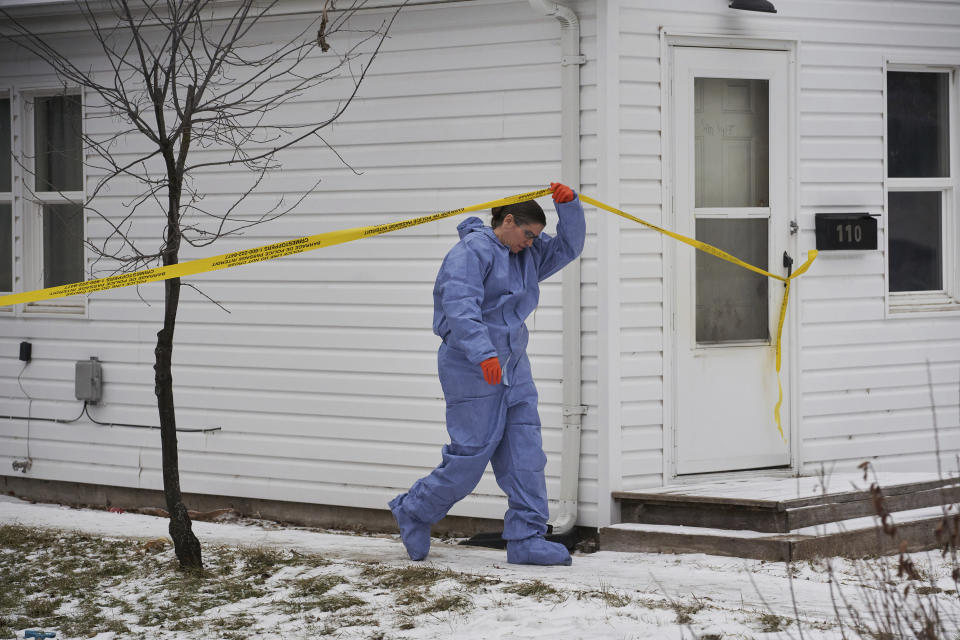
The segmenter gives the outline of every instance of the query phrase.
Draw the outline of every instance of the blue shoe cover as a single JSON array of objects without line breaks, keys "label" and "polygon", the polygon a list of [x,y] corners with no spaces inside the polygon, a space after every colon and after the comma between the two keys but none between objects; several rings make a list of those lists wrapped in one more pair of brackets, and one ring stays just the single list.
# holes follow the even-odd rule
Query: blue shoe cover
[{"label": "blue shoe cover", "polygon": [[427,556],[430,546],[430,525],[422,522],[407,514],[402,505],[402,501],[406,494],[401,494],[394,498],[389,505],[400,531],[402,541],[411,560],[418,561],[422,560]]},{"label": "blue shoe cover", "polygon": [[566,547],[562,544],[548,541],[539,535],[520,540],[510,540],[507,544],[507,559],[509,563],[518,564],[545,565],[561,565],[568,566],[572,564],[572,559]]}]

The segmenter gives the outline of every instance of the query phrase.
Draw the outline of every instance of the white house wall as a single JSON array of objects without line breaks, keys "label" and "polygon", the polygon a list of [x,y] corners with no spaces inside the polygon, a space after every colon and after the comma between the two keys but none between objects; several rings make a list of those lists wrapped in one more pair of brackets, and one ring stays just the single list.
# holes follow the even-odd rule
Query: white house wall
[{"label": "white house wall", "polygon": [[[958,378],[960,374],[960,319],[956,312],[893,316],[887,312],[884,247],[884,78],[885,60],[960,65],[960,6],[955,2],[774,0],[777,15],[731,10],[720,0],[623,0],[609,5],[619,59],[619,141],[601,162],[617,163],[620,183],[619,199],[623,209],[656,223],[670,223],[662,215],[662,127],[668,127],[661,55],[661,27],[670,35],[723,35],[797,42],[798,57],[798,210],[800,257],[814,247],[814,213],[853,210],[880,214],[880,251],[822,255],[795,288],[791,303],[799,318],[800,356],[784,363],[799,375],[797,464],[803,472],[850,470],[867,458],[886,469],[929,471],[936,448],[931,415],[931,394],[936,405],[940,447],[949,462],[960,445]],[[636,489],[670,483],[665,437],[660,406],[663,361],[662,304],[670,299],[661,259],[667,239],[628,223],[620,224],[622,420],[619,489]]]},{"label": "white house wall", "polygon": [[[183,289],[172,360],[179,428],[221,427],[216,434],[179,434],[182,489],[191,492],[383,509],[387,500],[438,464],[445,437],[443,396],[436,375],[436,337],[431,333],[433,280],[445,251],[453,244],[461,217],[285,259],[188,278],[229,310],[229,314],[190,289]],[[560,55],[558,22],[534,12],[527,1],[442,4],[402,11],[352,107],[324,136],[360,175],[347,168],[323,145],[303,146],[286,157],[283,173],[271,179],[256,205],[294,194],[323,180],[292,214],[205,249],[184,248],[182,260],[343,228],[400,220],[542,187],[560,176]],[[74,397],[74,362],[96,356],[103,362],[103,402],[89,410],[98,421],[150,425],[157,421],[153,383],[153,349],[162,314],[162,284],[91,294],[85,318],[0,314],[0,397],[5,415],[74,419],[82,406]],[[84,417],[72,424],[0,419],[0,474],[13,475],[11,463],[29,456],[33,463],[27,477],[155,489],[162,487],[158,431],[94,425]],[[559,493],[561,402],[561,299],[559,275],[543,284],[541,306],[530,319],[532,364],[540,392],[549,492]],[[489,472],[474,495],[453,509],[453,515],[501,518],[506,503]],[[25,89],[55,81],[40,65],[0,65],[0,89]],[[585,436],[581,524],[595,523],[596,451]],[[224,170],[201,185],[210,203],[225,202],[245,187],[247,175]],[[119,181],[101,204],[114,220],[121,216],[134,186]],[[587,284],[584,332],[588,358],[596,313]],[[138,224],[134,236],[157,238],[163,219],[158,213]],[[336,104],[334,99],[298,105],[300,115],[323,114]],[[33,360],[25,369],[16,357],[20,340],[33,342]],[[88,233],[95,242],[109,227],[88,213]],[[586,15],[583,42],[588,53],[596,37]],[[278,38],[297,22],[295,17],[271,25]],[[590,110],[590,64],[585,69],[584,109]],[[370,11],[361,21],[377,25],[387,14]],[[588,413],[587,434],[601,428]],[[3,43],[0,57],[20,56]],[[585,140],[596,137],[586,116]]]}]

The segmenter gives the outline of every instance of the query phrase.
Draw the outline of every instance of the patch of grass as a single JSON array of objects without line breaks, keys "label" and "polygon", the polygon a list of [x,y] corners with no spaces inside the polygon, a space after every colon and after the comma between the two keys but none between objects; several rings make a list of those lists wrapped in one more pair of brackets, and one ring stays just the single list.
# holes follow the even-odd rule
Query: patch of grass
[{"label": "patch of grass", "polygon": [[0,547],[17,550],[40,547],[51,546],[56,540],[60,533],[51,531],[18,525],[13,525],[0,525]]},{"label": "patch of grass", "polygon": [[66,616],[57,624],[65,636],[72,637],[89,638],[105,632],[112,632],[120,636],[130,633],[128,626],[121,620],[100,615],[99,610],[85,611],[80,615]]},{"label": "patch of grass", "polygon": [[254,598],[260,598],[266,595],[268,590],[262,586],[241,578],[231,578],[218,581],[217,593],[222,601],[227,602],[236,602],[247,599]]},{"label": "patch of grass", "polygon": [[358,597],[347,594],[341,594],[321,597],[313,603],[313,608],[326,612],[334,612],[351,607],[360,606],[366,604],[364,600]]},{"label": "patch of grass", "polygon": [[605,588],[596,593],[596,597],[603,601],[608,606],[618,608],[626,606],[632,602],[631,598],[627,595],[619,593],[611,589]]},{"label": "patch of grass", "polygon": [[703,610],[706,606],[702,600],[694,597],[692,602],[687,604],[679,602],[675,602],[671,603],[671,607],[676,614],[677,618],[676,620],[677,624],[686,625],[693,622],[693,616]]},{"label": "patch of grass", "polygon": [[221,631],[238,631],[252,628],[256,621],[252,616],[246,613],[240,613],[222,617],[216,618],[212,624]]},{"label": "patch of grass", "polygon": [[396,595],[396,600],[397,604],[404,606],[421,604],[427,601],[427,597],[420,591],[414,588],[410,588],[403,591]]},{"label": "patch of grass", "polygon": [[256,576],[264,579],[269,577],[280,567],[295,563],[296,559],[290,554],[278,550],[261,547],[242,549],[238,552],[244,565],[244,573],[250,576]]},{"label": "patch of grass", "polygon": [[769,633],[780,632],[789,624],[789,620],[781,616],[768,612],[760,615],[759,620],[762,632]]},{"label": "patch of grass", "polygon": [[478,588],[491,585],[501,584],[502,580],[498,578],[488,576],[472,574],[457,574],[456,578],[463,586],[470,588]]},{"label": "patch of grass", "polygon": [[9,630],[5,635],[0,635],[0,638],[16,638],[21,637],[16,634],[17,629],[33,628],[31,626],[35,622],[25,618],[10,618],[11,622],[6,628]]},{"label": "patch of grass", "polygon": [[934,586],[920,586],[915,588],[915,592],[919,595],[923,595],[938,594],[944,591],[938,587]]},{"label": "patch of grass", "polygon": [[513,593],[525,597],[532,597],[539,600],[549,596],[552,597],[560,594],[554,587],[539,580],[521,583],[509,586],[502,589],[506,592]]},{"label": "patch of grass", "polygon": [[0,638],[11,638],[15,637],[15,631],[13,625],[13,620],[5,616],[0,615]]},{"label": "patch of grass", "polygon": [[323,557],[315,554],[304,554],[291,550],[291,554],[295,557],[297,564],[312,568],[318,568],[330,565],[332,562]]},{"label": "patch of grass", "polygon": [[179,619],[167,628],[174,631],[193,632],[197,632],[204,628],[206,624],[206,620],[202,617],[196,616],[198,617],[184,617]]},{"label": "patch of grass", "polygon": [[364,617],[360,616],[337,619],[337,622],[341,628],[347,627],[364,626],[378,626],[379,624],[376,618],[371,615],[370,616]]},{"label": "patch of grass", "polygon": [[459,574],[448,569],[439,569],[427,566],[417,566],[413,565],[397,568],[379,564],[365,566],[361,573],[362,577],[380,586],[397,589],[432,585],[441,580],[457,578]]},{"label": "patch of grass", "polygon": [[23,607],[25,616],[32,618],[44,618],[52,616],[60,605],[60,601],[39,596],[30,599],[25,602]]},{"label": "patch of grass", "polygon": [[433,613],[449,611],[466,611],[472,607],[472,603],[470,599],[462,595],[457,594],[453,594],[439,597],[420,608],[420,613]]},{"label": "patch of grass", "polygon": [[207,550],[207,567],[210,572],[222,575],[230,575],[234,572],[236,568],[238,552],[235,548],[220,547]]},{"label": "patch of grass", "polygon": [[302,598],[311,597],[318,597],[323,595],[339,584],[349,583],[347,579],[338,575],[324,575],[320,576],[299,579],[295,581],[293,596]]},{"label": "patch of grass", "polygon": [[69,636],[82,637],[91,637],[97,634],[97,628],[101,626],[105,622],[100,615],[100,607],[90,600],[84,600],[73,610],[66,617],[62,625],[59,625],[64,633]]},{"label": "patch of grass", "polygon": [[[21,596],[20,591],[16,586],[16,580],[7,575],[4,579],[6,583],[3,589],[0,589],[0,611],[13,611],[19,609],[21,605]],[[4,624],[3,619],[0,617],[0,627]]]},{"label": "patch of grass", "polygon": [[102,565],[97,569],[96,574],[99,578],[116,577],[121,577],[126,576],[134,572],[136,568],[129,563],[118,560],[111,560]]}]

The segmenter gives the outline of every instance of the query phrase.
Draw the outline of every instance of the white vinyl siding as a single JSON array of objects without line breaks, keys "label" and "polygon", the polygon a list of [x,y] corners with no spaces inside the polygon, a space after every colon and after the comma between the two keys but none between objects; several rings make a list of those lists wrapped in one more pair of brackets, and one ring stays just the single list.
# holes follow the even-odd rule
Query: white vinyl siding
[{"label": "white vinyl siding", "polygon": [[[884,72],[889,63],[960,68],[960,6],[956,2],[897,0],[878,4],[866,21],[862,0],[775,0],[777,15],[736,11],[712,0],[608,0],[595,20],[592,1],[574,4],[582,23],[581,191],[656,224],[670,224],[665,188],[670,130],[661,27],[669,35],[736,36],[739,42],[796,42],[795,211],[799,265],[814,246],[814,214],[852,211],[879,214],[879,251],[824,253],[791,291],[796,349],[783,355],[793,379],[794,460],[803,473],[848,470],[868,458],[888,469],[927,469],[935,457],[934,419],[946,462],[960,449],[960,316],[955,312],[890,314],[886,300]],[[368,240],[193,278],[203,291],[230,309],[229,315],[191,290],[184,289],[174,355],[178,423],[182,428],[223,427],[217,434],[181,434],[181,469],[185,491],[384,509],[385,501],[435,466],[446,437],[431,325],[433,278],[445,252],[455,242],[457,218]],[[351,110],[325,134],[359,176],[321,145],[294,150],[258,204],[320,184],[294,213],[209,249],[184,251],[187,259],[348,227],[387,222],[484,201],[544,185],[560,176],[560,54],[558,25],[522,1],[486,0],[405,8]],[[588,236],[583,258],[583,418],[579,525],[595,526],[617,520],[608,493],[670,484],[671,356],[672,273],[663,256],[690,248],[604,212],[588,211]],[[104,402],[90,410],[101,421],[154,424],[153,347],[161,316],[161,286],[153,285],[92,295],[86,319],[0,317],[0,395],[9,414],[74,418],[73,363],[97,355],[104,363]],[[34,422],[29,425],[32,477],[154,488],[160,487],[158,433],[93,426],[85,419],[70,425]],[[561,408],[561,275],[542,286],[541,306],[529,320],[534,375],[538,383],[550,495],[559,494]],[[506,505],[489,472],[476,492],[451,513],[500,519]],[[0,422],[0,466],[27,455],[26,421]],[[225,170],[203,185],[211,203],[235,197],[244,177]],[[13,89],[43,75],[37,66],[5,66],[0,86]],[[21,378],[32,402],[19,389],[17,343],[34,342],[34,359]],[[116,217],[132,191],[121,181],[109,195]],[[137,226],[139,238],[157,237],[160,214]],[[334,105],[333,98],[297,105],[305,113],[320,113]],[[94,240],[108,233],[104,223],[88,215],[88,233]]]},{"label": "white vinyl siding", "polygon": [[[659,31],[689,36],[730,34],[745,39],[798,42],[798,182],[799,264],[814,245],[814,213],[858,211],[880,214],[880,247],[877,251],[822,253],[812,269],[794,287],[790,303],[799,320],[799,360],[785,353],[784,365],[797,373],[799,450],[794,455],[804,473],[851,468],[869,458],[887,469],[927,469],[935,449],[931,401],[936,402],[940,448],[949,460],[960,446],[958,411],[960,372],[960,317],[955,313],[897,318],[887,318],[884,245],[884,61],[947,66],[960,65],[960,6],[951,2],[887,2],[877,6],[866,23],[861,2],[776,0],[777,15],[738,11],[704,0],[680,4],[657,0],[620,0],[610,9],[619,15],[620,86],[619,131],[620,201],[623,209],[656,223],[661,219],[659,145],[667,88],[661,86]],[[637,489],[672,482],[661,474],[665,440],[658,418],[657,396],[642,393],[658,384],[662,334],[656,320],[657,305],[670,294],[660,292],[660,254],[663,240],[628,223],[621,235],[621,367],[623,387],[637,390],[623,395],[621,482],[624,489]],[[634,303],[648,306],[629,309],[627,291],[634,292]],[[651,401],[649,411],[638,411],[647,397]],[[663,332],[669,332],[669,316],[663,316]],[[928,360],[932,386],[927,383]]]},{"label": "white vinyl siding", "polygon": [[[445,252],[457,241],[456,218],[288,258],[187,278],[229,310],[229,314],[188,288],[183,288],[172,359],[179,428],[222,427],[215,434],[179,434],[183,491],[378,509],[440,462],[440,448],[446,441],[443,398],[436,372],[437,337],[431,331],[433,281]],[[184,247],[181,260],[228,252],[320,232],[393,221],[477,203],[545,186],[560,175],[560,55],[558,22],[534,12],[526,2],[448,3],[402,11],[352,106],[323,136],[360,175],[355,174],[322,145],[303,146],[284,157],[284,167],[250,203],[268,206],[280,195],[290,201],[320,178],[320,184],[293,213],[204,249]],[[103,402],[89,410],[101,422],[157,424],[152,368],[155,337],[163,315],[161,283],[94,294],[89,300],[89,319],[69,324],[53,318],[2,319],[0,386],[7,413],[72,419],[80,405],[73,400],[73,361],[96,356],[103,362]],[[29,425],[31,477],[157,489],[161,486],[158,431],[93,426],[86,418],[69,425],[34,421]],[[541,305],[529,319],[531,361],[539,390],[550,496],[558,495],[561,435],[561,277],[542,283]],[[489,470],[474,495],[455,507],[451,514],[502,519],[506,502]],[[234,198],[249,176],[221,168],[200,184],[208,206]],[[27,455],[27,422],[5,420],[0,425],[0,466]],[[18,389],[17,343],[26,338],[34,343],[34,360],[24,372],[23,383],[33,399],[30,403]],[[135,186],[119,180],[102,203],[117,220]],[[336,104],[338,81],[329,83],[329,100],[298,103],[298,114],[324,114]],[[140,238],[157,237],[163,221],[159,212],[139,221],[134,232]],[[88,217],[88,233],[95,243],[110,231],[104,221]],[[386,13],[365,12],[359,22],[378,25]],[[556,218],[548,198],[543,200],[551,232]],[[583,31],[586,50],[592,37],[588,17]],[[279,32],[291,25],[280,20],[269,27]],[[584,504],[587,522],[596,506]],[[587,461],[582,473],[598,473]],[[196,148],[194,162],[208,152]]]},{"label": "white vinyl siding", "polygon": [[[622,490],[630,490],[661,485],[663,481],[664,457],[663,428],[663,356],[665,324],[663,280],[663,259],[664,239],[660,234],[630,221],[620,220],[619,244],[621,255],[621,282],[619,313],[622,323],[619,352],[622,381],[621,446]],[[661,197],[662,159],[660,68],[660,42],[658,33],[646,24],[648,14],[626,4],[621,11],[620,59],[621,107],[619,147],[621,209],[654,224],[664,224]]]},{"label": "white vinyl siding", "polygon": [[[885,315],[886,272],[883,252],[885,225],[880,223],[880,251],[852,254],[823,253],[801,288],[802,349],[801,363],[803,470],[851,468],[866,459],[886,469],[911,471],[929,468],[938,446],[945,462],[951,463],[960,444],[958,412],[960,372],[960,316],[953,312],[934,317],[894,317]],[[948,3],[895,2],[884,5],[870,26],[855,26],[852,5],[848,13],[839,4],[841,16],[849,13],[843,40],[824,37],[833,31],[811,32],[804,41],[801,58],[801,230],[810,233],[815,213],[854,208],[883,215],[885,166],[884,77],[886,60],[929,58],[960,66],[960,6]]]}]

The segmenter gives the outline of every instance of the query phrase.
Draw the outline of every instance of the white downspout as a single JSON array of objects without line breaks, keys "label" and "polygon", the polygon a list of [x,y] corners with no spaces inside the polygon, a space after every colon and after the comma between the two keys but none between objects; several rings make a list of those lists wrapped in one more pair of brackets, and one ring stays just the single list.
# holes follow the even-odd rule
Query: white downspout
[{"label": "white downspout", "polygon": [[[586,411],[581,402],[581,265],[579,256],[564,268],[562,280],[563,320],[563,378],[562,382],[563,414],[563,426],[561,472],[561,485],[559,509],[552,519],[552,533],[559,536],[568,533],[575,527],[578,514],[578,502],[582,414]],[[534,10],[555,18],[561,23],[561,181],[580,193],[580,65],[585,62],[585,57],[580,55],[580,22],[572,9],[549,0],[528,0]]]}]

